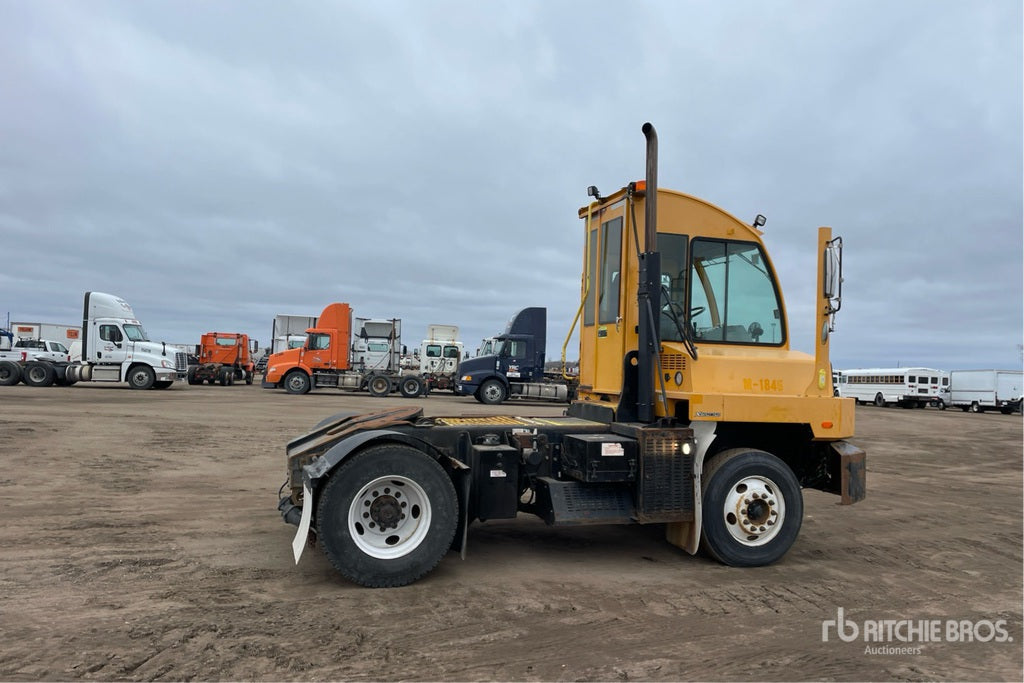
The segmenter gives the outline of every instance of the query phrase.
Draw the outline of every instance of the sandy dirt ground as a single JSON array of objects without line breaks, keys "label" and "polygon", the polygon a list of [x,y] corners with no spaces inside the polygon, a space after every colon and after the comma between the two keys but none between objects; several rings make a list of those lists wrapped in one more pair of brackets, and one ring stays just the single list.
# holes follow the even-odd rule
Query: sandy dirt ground
[{"label": "sandy dirt ground", "polygon": [[[528,517],[471,526],[467,560],[451,552],[433,573],[409,587],[376,590],[357,587],[338,576],[317,548],[293,564],[290,543],[295,529],[282,523],[275,505],[284,476],[284,443],[335,411],[409,404],[405,400],[324,392],[294,396],[247,386],[178,386],[166,391],[136,392],[121,386],[81,385],[63,388],[1,387],[0,680],[708,680],[1022,680],[1022,423],[1021,416],[859,407],[857,443],[868,452],[868,499],[844,508],[831,495],[805,491],[806,515],[799,540],[780,564],[758,569],[731,569],[667,545],[660,526],[554,528]],[[563,407],[536,403],[485,407],[468,398],[435,395],[419,401],[427,414],[560,414]]]}]

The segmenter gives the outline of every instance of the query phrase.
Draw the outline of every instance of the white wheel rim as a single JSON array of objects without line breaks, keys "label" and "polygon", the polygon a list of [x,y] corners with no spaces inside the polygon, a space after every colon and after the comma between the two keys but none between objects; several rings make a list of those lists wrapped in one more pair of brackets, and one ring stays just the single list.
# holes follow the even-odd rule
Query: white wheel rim
[{"label": "white wheel rim", "polygon": [[499,385],[493,383],[488,385],[485,389],[484,393],[486,397],[490,400],[498,400],[501,395],[502,391]]},{"label": "white wheel rim", "polygon": [[426,492],[414,481],[405,477],[395,475],[377,478],[365,485],[353,499],[348,516],[348,525],[350,536],[361,551],[377,559],[395,559],[406,555],[418,547],[428,533],[431,522],[431,508]]},{"label": "white wheel rim", "polygon": [[749,476],[736,482],[727,495],[723,507],[723,515],[726,528],[734,540],[746,546],[762,546],[772,541],[780,532],[785,519],[785,501],[777,485],[770,479],[760,476]]}]

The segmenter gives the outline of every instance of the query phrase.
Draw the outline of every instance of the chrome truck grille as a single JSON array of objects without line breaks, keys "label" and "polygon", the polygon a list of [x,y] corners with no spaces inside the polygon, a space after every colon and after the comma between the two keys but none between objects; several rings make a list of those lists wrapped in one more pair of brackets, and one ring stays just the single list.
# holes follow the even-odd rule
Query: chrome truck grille
[{"label": "chrome truck grille", "polygon": [[187,358],[187,354],[183,352],[175,352],[175,369],[180,378],[187,374],[188,365]]}]

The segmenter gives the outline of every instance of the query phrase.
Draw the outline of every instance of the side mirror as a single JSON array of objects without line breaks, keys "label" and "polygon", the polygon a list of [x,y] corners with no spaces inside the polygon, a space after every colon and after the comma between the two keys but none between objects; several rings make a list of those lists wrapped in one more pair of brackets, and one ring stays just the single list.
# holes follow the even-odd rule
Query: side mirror
[{"label": "side mirror", "polygon": [[830,300],[840,298],[841,294],[842,278],[842,262],[841,253],[842,247],[841,238],[831,241],[826,249],[824,261],[824,272],[822,297]]}]

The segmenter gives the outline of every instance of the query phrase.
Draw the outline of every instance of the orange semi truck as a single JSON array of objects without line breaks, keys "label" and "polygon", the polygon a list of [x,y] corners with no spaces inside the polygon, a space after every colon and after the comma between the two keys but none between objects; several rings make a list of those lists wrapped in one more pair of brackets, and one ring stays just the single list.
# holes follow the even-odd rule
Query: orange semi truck
[{"label": "orange semi truck", "polygon": [[400,352],[398,334],[400,323],[398,319],[386,320],[357,319],[356,331],[353,335],[352,310],[349,304],[336,302],[326,305],[315,326],[306,330],[306,340],[303,347],[284,350],[269,356],[262,386],[266,389],[283,389],[292,394],[305,394],[315,387],[325,387],[353,391],[368,391],[371,396],[382,397],[396,391],[407,399],[425,395],[430,390],[429,377],[412,374],[400,374],[398,367]]},{"label": "orange semi truck", "polygon": [[219,382],[222,386],[232,385],[237,381],[243,381],[247,384],[252,384],[255,370],[253,355],[258,347],[258,342],[254,340],[250,341],[247,335],[236,333],[208,332],[203,335],[198,349],[199,365],[190,367],[187,374],[188,384],[195,385],[205,382],[212,384]]}]

